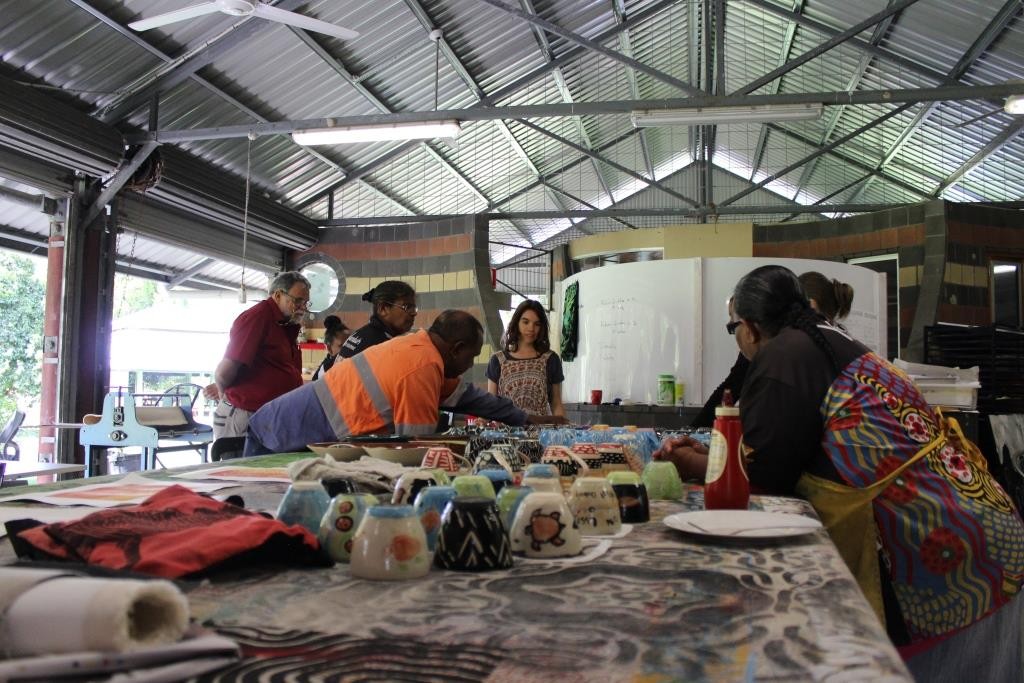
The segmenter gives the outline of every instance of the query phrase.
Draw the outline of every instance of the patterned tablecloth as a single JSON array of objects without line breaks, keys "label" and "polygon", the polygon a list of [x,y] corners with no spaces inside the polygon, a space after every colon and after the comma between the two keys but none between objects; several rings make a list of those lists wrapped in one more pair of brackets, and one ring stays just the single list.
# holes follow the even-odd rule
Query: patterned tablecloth
[{"label": "patterned tablecloth", "polygon": [[[434,570],[424,579],[402,582],[375,582],[351,578],[347,564],[320,570],[261,571],[194,584],[187,592],[195,618],[242,643],[246,658],[236,666],[200,680],[298,680],[590,681],[910,681],[910,677],[824,530],[796,538],[759,541],[695,539],[660,523],[667,514],[702,507],[700,490],[690,490],[683,503],[654,503],[651,523],[635,526],[629,534],[613,540],[609,551],[586,563],[518,559],[511,571],[468,573]],[[793,499],[753,497],[761,509],[814,515],[806,503]]]}]

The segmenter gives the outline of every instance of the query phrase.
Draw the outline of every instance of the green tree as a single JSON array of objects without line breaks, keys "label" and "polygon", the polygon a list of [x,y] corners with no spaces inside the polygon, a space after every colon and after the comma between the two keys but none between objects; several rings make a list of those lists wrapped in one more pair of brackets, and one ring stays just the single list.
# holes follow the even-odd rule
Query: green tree
[{"label": "green tree", "polygon": [[157,286],[154,281],[116,273],[114,291],[114,318],[117,319],[143,309],[149,308],[155,303],[157,295]]},{"label": "green tree", "polygon": [[0,251],[0,420],[4,420],[19,404],[37,401],[40,393],[42,357],[42,345],[45,298],[45,283],[36,278],[33,260],[8,252]]}]

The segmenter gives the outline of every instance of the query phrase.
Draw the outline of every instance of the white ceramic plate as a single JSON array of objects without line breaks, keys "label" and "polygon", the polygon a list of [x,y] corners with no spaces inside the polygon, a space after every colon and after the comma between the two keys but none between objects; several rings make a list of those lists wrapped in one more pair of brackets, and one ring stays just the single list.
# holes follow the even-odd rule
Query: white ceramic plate
[{"label": "white ceramic plate", "polygon": [[746,510],[704,510],[673,514],[664,518],[663,522],[671,528],[691,534],[724,538],[774,538],[804,535],[822,528],[821,522],[815,519],[795,514]]},{"label": "white ceramic plate", "polygon": [[379,447],[365,446],[364,449],[367,455],[384,460],[401,464],[405,466],[419,466],[422,462],[423,457],[429,448],[425,447],[411,446],[400,447],[396,446],[386,447]]},{"label": "white ceramic plate", "polygon": [[336,460],[344,462],[356,460],[366,454],[366,450],[362,447],[346,443],[325,442],[321,443],[307,444],[308,448],[319,455],[329,455]]}]

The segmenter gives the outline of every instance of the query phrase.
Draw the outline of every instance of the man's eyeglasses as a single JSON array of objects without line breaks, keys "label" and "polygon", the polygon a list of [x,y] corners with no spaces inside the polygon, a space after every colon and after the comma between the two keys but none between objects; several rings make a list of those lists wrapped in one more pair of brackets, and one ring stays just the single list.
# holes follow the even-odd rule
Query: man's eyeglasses
[{"label": "man's eyeglasses", "polygon": [[410,315],[416,315],[418,310],[416,304],[405,304],[393,302],[388,302],[389,305],[397,307],[401,309],[405,312]]},{"label": "man's eyeglasses", "polygon": [[278,290],[283,294],[291,299],[296,307],[297,308],[304,308],[309,304],[309,299],[300,298],[292,295],[288,292],[284,290]]},{"label": "man's eyeglasses", "polygon": [[726,330],[729,335],[735,335],[736,330],[743,322],[741,319],[736,321],[731,321],[726,323]]}]

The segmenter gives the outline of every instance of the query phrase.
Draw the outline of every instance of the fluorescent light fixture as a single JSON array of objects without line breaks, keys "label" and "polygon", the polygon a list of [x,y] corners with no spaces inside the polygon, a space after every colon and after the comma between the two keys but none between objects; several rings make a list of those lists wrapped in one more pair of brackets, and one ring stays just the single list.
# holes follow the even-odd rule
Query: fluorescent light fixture
[{"label": "fluorescent light fixture", "polygon": [[995,265],[993,268],[993,272],[996,274],[1003,274],[1015,272],[1017,271],[1018,266],[1014,265],[1004,264],[999,265]]},{"label": "fluorescent light fixture", "polygon": [[1009,114],[1016,115],[1024,114],[1024,95],[1017,94],[1019,95],[1012,95],[1006,98],[1004,105],[1004,111]]},{"label": "fluorescent light fixture", "polygon": [[687,109],[643,110],[632,111],[631,119],[635,127],[653,127],[679,125],[693,125],[731,123],[771,122],[787,120],[813,120],[821,117],[823,109],[821,104],[769,105],[738,107],[711,107]]},{"label": "fluorescent light fixture", "polygon": [[460,125],[456,120],[442,121],[363,125],[301,130],[294,131],[291,136],[298,145],[322,145],[380,141],[443,138],[455,138],[461,131]]}]

